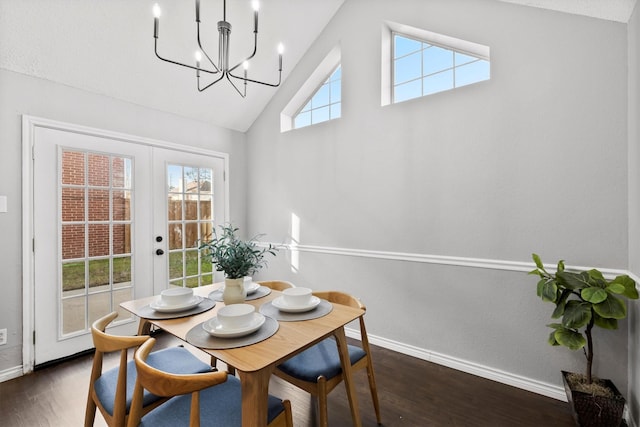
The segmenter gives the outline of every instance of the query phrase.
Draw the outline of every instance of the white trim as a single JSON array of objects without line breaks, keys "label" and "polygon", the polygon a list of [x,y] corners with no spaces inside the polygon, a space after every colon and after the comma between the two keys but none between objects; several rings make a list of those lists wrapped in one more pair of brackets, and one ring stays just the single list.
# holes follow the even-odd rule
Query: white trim
[{"label": "white trim", "polygon": [[25,374],[33,371],[35,358],[33,339],[33,335],[35,327],[34,308],[35,301],[34,288],[35,287],[33,257],[33,198],[34,194],[33,183],[33,150],[36,127],[52,129],[137,144],[221,158],[224,162],[225,188],[225,202],[224,223],[230,219],[229,194],[229,154],[195,147],[187,146],[169,142],[69,123],[22,114],[22,257],[23,272],[22,276],[23,300],[23,363],[22,370]]},{"label": "white trim", "polygon": [[11,380],[12,379],[17,378],[23,375],[23,366],[18,365],[20,366],[17,366],[0,371],[0,383]]},{"label": "white trim", "polygon": [[[368,334],[370,343],[384,348],[450,368],[518,388],[566,402],[566,395],[563,387],[561,387],[516,375],[461,359],[442,354],[373,335]],[[351,338],[360,339],[360,335],[359,331],[345,327],[346,335]]]},{"label": "white trim", "polygon": [[[531,262],[514,261],[461,257],[436,255],[412,253],[368,250],[294,244],[286,245],[271,243],[292,251],[319,253],[347,256],[382,259],[409,262],[413,262],[479,268],[498,270],[529,272],[535,268],[535,264]],[[633,277],[628,271],[619,269],[597,268],[607,277],[613,277],[617,275],[627,274]],[[566,265],[567,270],[588,270],[595,267],[576,266]],[[545,264],[545,268],[551,272],[555,270],[556,264]],[[633,278],[636,282],[640,282],[637,278]]]}]

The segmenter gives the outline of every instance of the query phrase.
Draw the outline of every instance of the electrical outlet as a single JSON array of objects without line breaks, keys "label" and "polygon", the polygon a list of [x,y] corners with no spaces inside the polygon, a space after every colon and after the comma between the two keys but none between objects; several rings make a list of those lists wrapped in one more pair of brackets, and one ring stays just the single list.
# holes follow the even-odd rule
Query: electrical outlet
[{"label": "electrical outlet", "polygon": [[5,327],[4,329],[0,329],[0,345],[4,345],[7,344],[7,330]]}]

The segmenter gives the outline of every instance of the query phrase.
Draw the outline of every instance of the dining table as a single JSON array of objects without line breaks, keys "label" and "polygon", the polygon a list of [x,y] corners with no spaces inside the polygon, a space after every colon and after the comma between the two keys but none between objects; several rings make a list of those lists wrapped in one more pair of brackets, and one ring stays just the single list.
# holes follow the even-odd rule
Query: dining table
[{"label": "dining table", "polygon": [[[242,427],[259,427],[267,425],[267,407],[269,380],[277,365],[328,337],[335,337],[341,361],[344,381],[350,406],[353,425],[359,427],[361,422],[348,351],[345,330],[346,325],[364,314],[363,310],[338,304],[332,304],[330,311],[320,317],[296,321],[278,321],[276,332],[268,338],[253,344],[230,348],[208,348],[198,346],[202,351],[234,368],[241,382],[242,398]],[[205,322],[215,317],[218,310],[226,304],[218,300],[212,308],[198,314],[184,315],[177,312],[173,318],[158,318],[149,314],[149,305],[158,300],[158,295],[122,302],[120,306],[140,318],[138,334],[148,334],[152,325],[188,343],[187,335]],[[268,294],[256,299],[247,299],[245,303],[254,305],[257,313],[263,304],[268,304],[283,293],[279,291],[271,289]],[[224,282],[193,288],[195,296],[206,297],[223,287]]]}]

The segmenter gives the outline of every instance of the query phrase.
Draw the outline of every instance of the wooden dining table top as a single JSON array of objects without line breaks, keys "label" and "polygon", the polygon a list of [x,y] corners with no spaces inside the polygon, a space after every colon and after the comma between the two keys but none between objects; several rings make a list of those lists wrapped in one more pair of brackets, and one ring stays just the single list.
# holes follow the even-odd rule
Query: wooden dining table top
[{"label": "wooden dining table top", "polygon": [[[269,365],[277,364],[316,342],[332,334],[335,329],[343,326],[356,319],[363,314],[363,310],[337,304],[333,304],[333,308],[330,313],[322,317],[310,320],[298,321],[281,321],[277,332],[269,338],[258,343],[243,347],[219,350],[202,348],[202,350],[242,371],[249,372],[261,369]],[[149,320],[152,324],[170,333],[180,339],[186,341],[186,336],[188,331],[199,324],[216,316],[218,310],[224,306],[224,302],[217,302],[214,308],[203,313],[186,317],[162,320]],[[125,309],[135,314],[139,311],[136,309],[147,305],[156,300],[158,296],[154,296],[125,302],[119,304]],[[283,294],[273,289],[270,294],[261,298],[244,302],[255,306],[257,312],[261,305],[274,299]],[[223,283],[210,285],[194,288],[194,294],[206,297],[213,291],[221,287]]]}]

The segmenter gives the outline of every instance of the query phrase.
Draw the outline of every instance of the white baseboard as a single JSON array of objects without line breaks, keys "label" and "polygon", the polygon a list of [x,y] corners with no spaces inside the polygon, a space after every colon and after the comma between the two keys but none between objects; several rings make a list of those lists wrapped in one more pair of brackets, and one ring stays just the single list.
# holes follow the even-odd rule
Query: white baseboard
[{"label": "white baseboard", "polygon": [[[444,366],[474,375],[552,398],[563,401],[567,401],[564,388],[488,367],[471,362],[406,344],[369,334],[369,343],[394,351]],[[360,339],[360,332],[354,329],[346,328],[346,335],[351,338]]]},{"label": "white baseboard", "polygon": [[21,366],[18,366],[10,368],[0,371],[0,383],[6,381],[19,377],[23,375],[23,367]]}]

